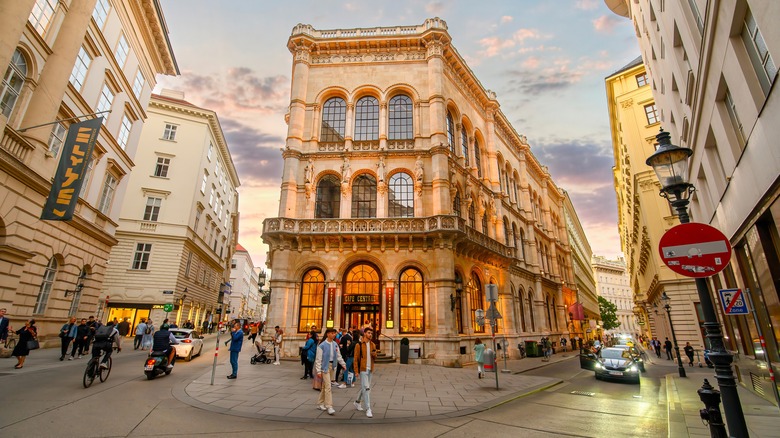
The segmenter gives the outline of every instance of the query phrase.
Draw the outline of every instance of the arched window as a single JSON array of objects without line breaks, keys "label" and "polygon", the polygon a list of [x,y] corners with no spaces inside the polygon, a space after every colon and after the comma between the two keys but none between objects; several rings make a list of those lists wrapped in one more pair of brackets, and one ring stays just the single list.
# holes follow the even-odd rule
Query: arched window
[{"label": "arched window", "polygon": [[23,87],[27,73],[27,66],[26,61],[19,49],[16,49],[11,59],[11,61],[3,78],[2,87],[0,90],[0,113],[9,118],[11,113]]},{"label": "arched window", "polygon": [[519,231],[520,240],[519,245],[521,249],[521,255],[523,260],[527,259],[526,258],[525,245],[525,238],[523,229],[521,228]]},{"label": "arched window", "polygon": [[461,132],[461,140],[462,154],[464,158],[465,162],[464,163],[467,168],[470,163],[468,137],[466,132],[465,127],[462,127]]},{"label": "arched window", "polygon": [[453,200],[453,213],[459,217],[461,217],[461,200],[459,191],[456,191],[455,196]]},{"label": "arched window", "polygon": [[456,153],[455,138],[455,130],[454,123],[452,115],[448,110],[446,120],[447,132],[447,136],[450,150],[454,157]]},{"label": "arched window", "polygon": [[388,139],[393,140],[404,140],[413,138],[413,106],[412,101],[407,95],[397,95],[390,99],[388,106]]},{"label": "arched window", "polygon": [[488,310],[485,305],[484,293],[480,279],[475,273],[471,273],[471,280],[469,284],[470,288],[470,300],[471,308],[470,310],[473,328],[475,333],[485,333],[485,326],[478,326],[476,318],[476,309]]},{"label": "arched window", "polygon": [[476,228],[475,209],[473,202],[469,207],[468,216],[469,222],[469,226],[474,229]]},{"label": "arched window", "polygon": [[547,328],[551,330],[553,329],[552,324],[552,318],[550,306],[551,305],[550,300],[550,296],[546,294],[545,295],[545,310],[547,318]]},{"label": "arched window", "polygon": [[474,149],[475,165],[477,169],[477,173],[480,178],[482,177],[481,158],[481,153],[479,144],[477,140],[475,139],[474,145]]},{"label": "arched window", "polygon": [[[456,290],[454,304],[455,302],[455,307],[454,311],[456,320],[457,332],[462,334],[464,332],[463,327],[463,307],[462,292],[463,280],[460,272],[456,271],[455,276]],[[461,290],[457,290],[458,284],[460,285]]]},{"label": "arched window", "polygon": [[482,216],[482,233],[486,235],[488,234],[488,220],[487,216],[488,216],[487,210]]},{"label": "arched window", "polygon": [[345,133],[346,111],[346,105],[344,100],[338,97],[334,97],[326,101],[323,106],[322,115],[322,121],[320,137],[319,141],[324,142],[343,142]]},{"label": "arched window", "polygon": [[393,175],[390,179],[388,190],[388,217],[414,217],[414,184],[410,175],[402,172]]},{"label": "arched window", "polygon": [[378,139],[379,127],[379,107],[377,99],[369,95],[358,100],[355,109],[355,129],[354,140],[359,141],[369,141]]},{"label": "arched window", "polygon": [[305,273],[302,279],[298,331],[300,333],[305,333],[310,331],[312,324],[321,329],[323,320],[323,311],[325,292],[325,276],[323,272],[317,269],[311,269]]},{"label": "arched window", "polygon": [[50,294],[55,280],[58,268],[58,263],[55,257],[51,257],[48,263],[44,273],[34,309],[33,314],[42,314],[45,312]]},{"label": "arched window", "polygon": [[340,180],[334,175],[330,174],[325,176],[318,181],[317,188],[315,206],[315,218],[338,218],[340,214]]},{"label": "arched window", "polygon": [[521,325],[522,332],[526,332],[526,326],[525,315],[524,306],[525,308],[524,299],[524,294],[521,288],[518,292],[518,296],[517,298],[519,306],[518,314],[519,312],[519,318]]},{"label": "arched window", "polygon": [[399,285],[400,315],[400,333],[412,333],[421,334],[425,332],[424,321],[424,286],[422,274],[414,268],[407,268],[401,273]]},{"label": "arched window", "polygon": [[512,234],[513,244],[515,248],[519,248],[520,244],[520,242],[518,242],[518,233],[517,229],[516,224],[514,221],[512,224]]},{"label": "arched window", "polygon": [[513,242],[512,242],[510,230],[508,219],[505,215],[503,221],[504,229],[505,241],[505,245],[508,246],[512,246]]},{"label": "arched window", "polygon": [[532,290],[529,290],[528,294],[529,316],[531,328],[531,332],[535,332],[535,326],[534,305],[533,296],[534,294]]},{"label": "arched window", "polygon": [[553,296],[551,306],[551,311],[553,316],[554,326],[555,329],[558,330],[558,323],[556,307],[556,300]]},{"label": "arched window", "polygon": [[376,217],[376,209],[377,187],[376,179],[372,176],[368,174],[362,174],[355,179],[353,184],[352,197],[352,218],[372,218]]}]

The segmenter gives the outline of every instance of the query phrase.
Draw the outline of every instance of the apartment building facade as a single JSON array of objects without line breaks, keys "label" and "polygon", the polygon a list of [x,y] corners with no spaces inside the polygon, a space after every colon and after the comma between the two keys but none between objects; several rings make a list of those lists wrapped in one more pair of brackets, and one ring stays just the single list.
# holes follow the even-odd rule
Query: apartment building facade
[{"label": "apartment building facade", "polygon": [[[240,183],[216,113],[187,102],[183,93],[172,90],[163,90],[160,95],[152,95],[149,103],[147,123],[141,133],[140,145],[136,155],[136,171],[130,176],[119,216],[116,237],[118,244],[111,250],[111,261],[106,272],[101,296],[107,303],[109,317],[129,318],[135,325],[145,316],[159,322],[166,317],[180,325],[189,319],[199,327],[215,313],[219,291],[229,285],[231,259],[236,247],[238,227],[238,187]],[[173,304],[173,311],[165,312],[165,304]]]},{"label": "apartment building facade", "polygon": [[[162,10],[156,0],[115,1],[101,0],[71,1],[21,0],[5,2],[0,7],[0,65],[7,66],[0,89],[0,262],[0,307],[6,307],[15,327],[35,317],[42,340],[58,341],[55,336],[63,320],[70,316],[86,317],[99,311],[99,299],[111,249],[117,242],[115,235],[129,176],[134,169],[140,133],[147,117],[146,107],[158,75],[178,75],[178,71]],[[82,187],[72,221],[40,221],[42,208],[52,186],[68,127],[76,121],[99,116],[104,118],[93,153],[87,164]]]}]

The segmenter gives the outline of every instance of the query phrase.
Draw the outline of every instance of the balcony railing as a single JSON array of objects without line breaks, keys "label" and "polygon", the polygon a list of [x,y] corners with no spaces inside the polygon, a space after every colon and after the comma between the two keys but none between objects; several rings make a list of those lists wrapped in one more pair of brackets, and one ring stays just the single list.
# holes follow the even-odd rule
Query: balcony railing
[{"label": "balcony railing", "polygon": [[504,245],[484,234],[466,225],[466,221],[459,217],[447,215],[440,215],[421,218],[378,218],[356,219],[312,219],[268,218],[263,222],[263,234],[273,234],[278,233],[318,235],[349,233],[382,235],[394,233],[415,234],[422,234],[445,231],[461,232],[470,241],[490,250],[507,257],[515,257],[515,248]]},{"label": "balcony railing", "polygon": [[0,143],[0,147],[23,163],[26,163],[28,155],[34,150],[34,147],[22,137],[14,130],[6,126],[5,130],[5,134],[2,139],[2,143]]}]

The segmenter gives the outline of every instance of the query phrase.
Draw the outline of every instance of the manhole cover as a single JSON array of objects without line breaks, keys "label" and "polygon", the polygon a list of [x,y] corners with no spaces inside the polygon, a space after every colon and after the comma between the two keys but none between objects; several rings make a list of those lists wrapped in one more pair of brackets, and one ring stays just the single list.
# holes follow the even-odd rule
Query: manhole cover
[{"label": "manhole cover", "polygon": [[569,392],[572,393],[570,394],[577,395],[591,397],[595,396],[595,393],[583,391],[575,391],[577,390]]}]

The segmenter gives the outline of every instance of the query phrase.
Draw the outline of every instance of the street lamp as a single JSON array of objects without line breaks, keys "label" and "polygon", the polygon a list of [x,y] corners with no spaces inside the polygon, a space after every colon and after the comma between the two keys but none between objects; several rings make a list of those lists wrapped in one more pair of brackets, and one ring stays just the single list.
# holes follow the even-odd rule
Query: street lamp
[{"label": "street lamp", "polygon": [[[696,278],[695,282],[701,306],[707,338],[710,348],[709,358],[715,366],[717,378],[721,393],[730,434],[734,436],[749,436],[737,389],[737,384],[731,365],[734,357],[726,349],[720,325],[717,318],[706,280],[702,278]],[[687,210],[690,194],[696,189],[689,183],[688,160],[694,151],[688,148],[684,148],[671,144],[669,133],[662,130],[656,136],[659,147],[646,161],[647,165],[652,166],[661,185],[660,195],[665,198],[677,212],[681,223],[690,223]]]},{"label": "street lamp", "polygon": [[65,290],[64,295],[66,297],[70,294],[76,295],[77,294],[81,292],[84,287],[84,281],[87,277],[87,274],[85,270],[82,270],[80,273],[79,277],[78,277],[76,286],[74,290]]},{"label": "street lamp", "polygon": [[262,289],[262,288],[265,284],[267,276],[265,271],[261,271],[259,274],[259,288]]},{"label": "street lamp", "polygon": [[671,308],[670,303],[671,299],[667,295],[665,290],[660,298],[664,305],[663,306],[667,313],[669,323],[671,331],[675,349],[676,355],[678,362],[678,371],[680,377],[686,377],[686,373],[683,364],[680,354],[672,319],[670,312]]}]

